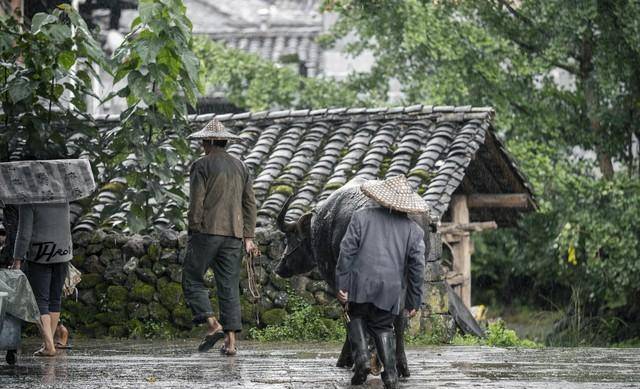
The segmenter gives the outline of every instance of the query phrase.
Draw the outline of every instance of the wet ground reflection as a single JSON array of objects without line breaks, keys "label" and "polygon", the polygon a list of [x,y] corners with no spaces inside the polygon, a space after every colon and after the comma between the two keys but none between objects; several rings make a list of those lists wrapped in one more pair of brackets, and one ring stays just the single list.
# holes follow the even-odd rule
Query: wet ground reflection
[{"label": "wet ground reflection", "polygon": [[[0,388],[62,387],[66,388],[223,388],[349,388],[350,371],[333,367],[340,350],[337,344],[268,344],[242,343],[238,356],[229,358],[214,352],[200,354],[196,352],[197,340],[188,340],[144,342],[77,340],[74,349],[62,352],[55,358],[32,358],[27,350],[35,349],[37,344],[32,341],[25,342],[17,366],[0,365]],[[525,350],[476,347],[421,347],[409,349],[408,354],[412,376],[401,383],[404,388],[434,388],[439,387],[474,388],[640,388],[640,349],[596,349],[590,348]],[[382,383],[378,377],[371,377],[364,388],[382,388]]]}]

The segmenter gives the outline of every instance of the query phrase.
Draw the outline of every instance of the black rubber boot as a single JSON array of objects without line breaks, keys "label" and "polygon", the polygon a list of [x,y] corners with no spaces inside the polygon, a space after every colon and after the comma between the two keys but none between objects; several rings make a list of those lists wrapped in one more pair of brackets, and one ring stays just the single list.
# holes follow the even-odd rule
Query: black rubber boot
[{"label": "black rubber boot", "polygon": [[404,333],[407,326],[408,318],[403,315],[398,315],[394,321],[394,325],[396,337],[396,354],[397,364],[396,362],[397,372],[399,377],[409,377],[410,375],[408,364],[404,347]]},{"label": "black rubber boot", "polygon": [[337,362],[336,366],[342,368],[351,368],[353,365],[353,361],[351,349],[349,341],[349,338],[347,337],[344,342],[342,350]]},{"label": "black rubber boot", "polygon": [[375,338],[379,357],[384,367],[384,370],[381,376],[385,387],[385,389],[395,389],[399,388],[398,377],[396,366],[396,344],[395,337],[392,331],[389,331],[378,334]]},{"label": "black rubber boot", "polygon": [[349,332],[348,336],[350,343],[352,353],[352,357],[355,367],[355,371],[351,381],[351,385],[360,385],[367,381],[366,380],[371,368],[364,320],[359,318],[354,318],[349,322],[348,327]]}]

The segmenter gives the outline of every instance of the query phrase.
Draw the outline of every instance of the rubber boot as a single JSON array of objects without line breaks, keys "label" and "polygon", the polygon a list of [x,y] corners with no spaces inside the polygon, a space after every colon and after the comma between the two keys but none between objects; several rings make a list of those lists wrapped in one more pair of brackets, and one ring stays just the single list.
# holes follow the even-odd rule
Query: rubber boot
[{"label": "rubber boot", "polygon": [[408,318],[403,315],[398,315],[394,321],[395,332],[396,336],[396,354],[397,364],[396,362],[397,372],[399,377],[409,377],[410,375],[408,364],[404,347],[404,334],[406,326],[407,326]]},{"label": "rubber boot", "polygon": [[352,353],[352,357],[355,367],[355,371],[351,381],[351,385],[360,385],[367,381],[366,380],[371,368],[368,347],[367,339],[364,320],[359,318],[354,318],[349,322],[348,327],[349,332],[348,336],[350,343]]},{"label": "rubber boot", "polygon": [[351,368],[353,365],[353,360],[352,355],[349,338],[347,337],[344,342],[342,350],[337,362],[336,366],[341,368],[343,367],[347,368]]},{"label": "rubber boot", "polygon": [[385,387],[385,389],[395,389],[399,388],[398,377],[396,366],[396,342],[395,337],[392,331],[388,331],[377,334],[375,338],[378,354],[384,367],[384,370],[381,376]]}]

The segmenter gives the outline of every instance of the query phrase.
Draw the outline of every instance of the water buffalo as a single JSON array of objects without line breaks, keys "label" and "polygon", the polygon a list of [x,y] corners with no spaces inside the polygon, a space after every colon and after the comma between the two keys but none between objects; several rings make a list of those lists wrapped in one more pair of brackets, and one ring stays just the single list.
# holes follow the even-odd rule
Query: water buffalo
[{"label": "water buffalo", "polygon": [[[280,276],[285,278],[311,271],[317,266],[324,279],[335,292],[335,271],[340,249],[340,244],[348,226],[353,213],[364,206],[369,200],[359,188],[366,181],[362,179],[353,179],[326,199],[323,203],[311,212],[304,214],[295,222],[286,222],[285,217],[291,198],[287,200],[277,219],[277,227],[286,235],[286,246],[285,251],[275,271]],[[397,368],[399,376],[409,377],[409,373],[404,348],[404,342],[403,335],[407,320],[400,314],[393,323],[398,335],[396,339]],[[346,340],[337,364],[340,367],[349,367],[353,364],[348,340]],[[429,247],[429,234],[425,234],[425,244],[428,253]],[[421,225],[425,225],[422,220],[415,220]]]}]

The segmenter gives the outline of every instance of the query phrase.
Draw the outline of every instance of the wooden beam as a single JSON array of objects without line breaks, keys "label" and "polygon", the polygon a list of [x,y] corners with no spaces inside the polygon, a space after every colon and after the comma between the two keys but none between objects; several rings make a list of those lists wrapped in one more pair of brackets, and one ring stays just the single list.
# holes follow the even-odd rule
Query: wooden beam
[{"label": "wooden beam", "polygon": [[[457,289],[462,300],[467,307],[471,307],[471,243],[469,233],[460,236],[460,241],[452,246],[453,263],[453,267],[452,271],[461,274],[463,281]],[[462,195],[452,196],[451,206],[450,207],[453,223],[458,225],[469,224],[469,210],[467,204],[467,196]]]},{"label": "wooden beam", "polygon": [[464,283],[464,277],[459,273],[453,271],[449,271],[445,276],[446,281],[453,287],[456,287]]},{"label": "wooden beam", "polygon": [[467,203],[469,208],[514,208],[525,209],[529,208],[531,204],[529,195],[524,193],[515,193],[513,194],[475,194],[469,195]]},{"label": "wooden beam", "polygon": [[448,243],[458,243],[460,240],[460,234],[442,234],[442,241]]},{"label": "wooden beam", "polygon": [[442,234],[449,234],[460,235],[465,233],[474,232],[480,232],[486,230],[492,230],[497,229],[497,223],[494,221],[488,221],[486,222],[476,222],[464,224],[442,223],[438,228],[438,232]]}]

